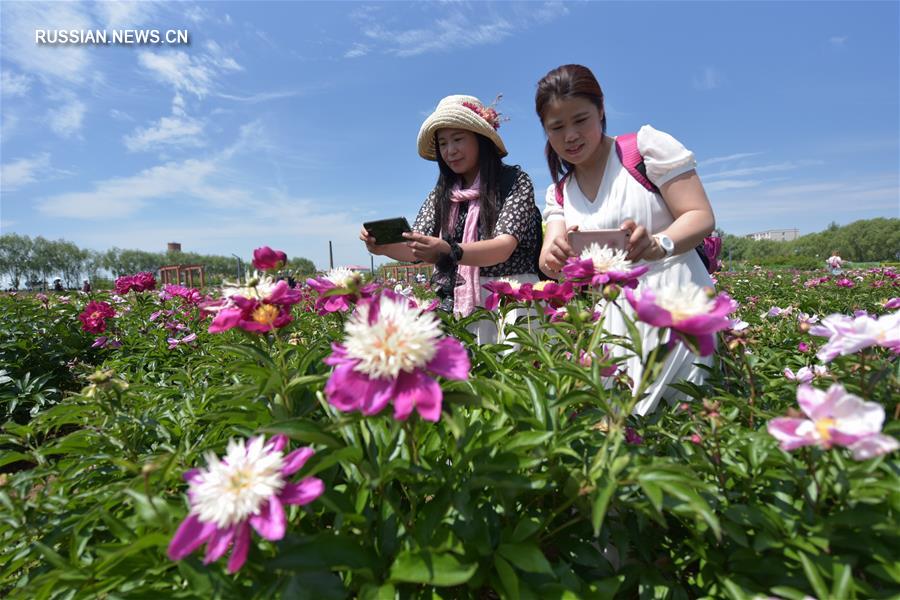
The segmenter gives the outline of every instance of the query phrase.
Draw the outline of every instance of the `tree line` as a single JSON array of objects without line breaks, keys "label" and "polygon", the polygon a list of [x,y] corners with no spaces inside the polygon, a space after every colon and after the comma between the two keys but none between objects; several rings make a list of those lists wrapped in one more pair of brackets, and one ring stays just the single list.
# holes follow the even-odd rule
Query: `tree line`
[{"label": "tree line", "polygon": [[[22,287],[32,289],[45,288],[53,278],[60,278],[66,288],[80,288],[84,279],[94,283],[124,275],[143,271],[156,272],[161,266],[172,265],[203,264],[208,284],[218,284],[224,279],[235,280],[240,273],[252,268],[250,257],[243,257],[239,260],[233,256],[208,255],[188,252],[151,252],[139,250],[114,248],[103,251],[84,249],[67,240],[49,240],[40,236],[33,238],[13,233],[0,234],[0,276],[15,289]],[[285,269],[294,273],[297,278],[316,274],[315,265],[307,258],[291,258]]]},{"label": "tree line", "polygon": [[808,263],[818,267],[835,251],[845,260],[853,262],[900,262],[900,218],[877,218],[856,221],[844,226],[833,223],[822,231],[804,235],[793,241],[781,242],[769,240],[755,240],[727,234],[723,235],[723,256],[724,260],[787,264]]}]

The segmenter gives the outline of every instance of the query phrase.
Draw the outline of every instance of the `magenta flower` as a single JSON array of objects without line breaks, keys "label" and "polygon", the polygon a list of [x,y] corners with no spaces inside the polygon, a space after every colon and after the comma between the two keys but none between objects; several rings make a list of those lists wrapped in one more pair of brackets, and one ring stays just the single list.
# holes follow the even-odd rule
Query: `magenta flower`
[{"label": "magenta flower", "polygon": [[625,440],[627,444],[632,445],[641,445],[643,442],[643,438],[638,433],[635,429],[629,426],[630,427],[626,427],[625,434]]},{"label": "magenta flower", "polygon": [[584,250],[580,257],[570,257],[562,270],[567,279],[579,284],[597,287],[611,283],[630,288],[636,287],[638,278],[650,268],[645,265],[634,267],[631,261],[627,261],[625,252],[594,243]]},{"label": "magenta flower", "polygon": [[336,312],[344,312],[349,311],[352,305],[364,298],[370,297],[377,288],[376,284],[361,285],[361,276],[358,272],[345,268],[336,268],[329,271],[322,277],[307,279],[307,284],[315,290],[320,296],[315,303],[315,309],[321,315]]},{"label": "magenta flower", "polygon": [[366,415],[378,414],[392,400],[395,420],[406,420],[415,409],[424,420],[435,422],[440,419],[443,393],[434,376],[442,376],[449,379],[464,380],[468,378],[470,363],[466,350],[457,339],[442,336],[439,317],[411,306],[406,299],[383,294],[360,303],[346,322],[344,345],[333,344],[333,354],[323,361],[335,368],[324,389],[329,402],[341,411],[359,411]]},{"label": "magenta flower", "polygon": [[798,404],[808,418],[781,417],[771,420],[767,427],[768,433],[780,441],[782,450],[790,451],[803,446],[816,445],[826,449],[836,445],[849,448],[855,460],[864,460],[896,450],[900,445],[894,437],[880,434],[885,415],[884,408],[878,403],[865,401],[854,395],[848,394],[840,383],[832,385],[826,393],[805,384],[798,386],[797,396]]},{"label": "magenta flower", "polygon": [[106,329],[106,319],[114,317],[117,314],[110,304],[102,301],[91,301],[78,316],[82,324],[82,330],[89,333],[103,333]]},{"label": "magenta flower", "polygon": [[721,269],[722,264],[719,258],[722,247],[722,239],[719,237],[714,237],[710,236],[705,238],[703,243],[705,254],[709,262],[709,266],[708,270],[711,274],[720,269]]},{"label": "magenta flower", "polygon": [[854,283],[850,279],[844,278],[842,278],[835,281],[835,285],[840,286],[838,287],[850,288],[854,287]]},{"label": "magenta flower", "polygon": [[809,345],[805,342],[799,342],[797,348],[799,352],[804,353],[808,352],[810,349]]},{"label": "magenta flower", "polygon": [[205,565],[218,560],[233,546],[227,567],[230,574],[238,571],[246,560],[251,538],[251,526],[263,538],[272,541],[283,539],[286,528],[285,504],[306,505],[324,493],[324,483],[316,477],[307,477],[296,483],[287,482],[287,478],[299,470],[315,452],[308,447],[298,449],[285,456],[282,452],[288,442],[285,435],[276,435],[266,444],[263,436],[253,437],[246,445],[243,440],[229,440],[225,458],[221,460],[213,453],[206,453],[207,468],[189,470],[184,476],[189,485],[190,512],[177,530],[168,547],[168,555],[171,560],[181,560],[206,543]]},{"label": "magenta flower", "polygon": [[153,274],[149,272],[141,272],[136,274],[123,276],[116,279],[115,284],[115,292],[120,295],[124,295],[130,291],[141,292],[155,289],[156,285],[156,281]]},{"label": "magenta flower", "polygon": [[264,271],[281,269],[287,262],[287,256],[285,252],[281,251],[277,251],[267,246],[264,246],[253,250],[253,264],[255,268]]},{"label": "magenta flower", "polygon": [[526,300],[542,301],[553,307],[559,307],[568,303],[574,295],[573,284],[569,280],[561,284],[554,281],[546,280],[535,283],[526,283],[522,285],[521,296]]},{"label": "magenta flower", "polygon": [[671,285],[654,291],[644,289],[638,298],[633,290],[626,288],[626,298],[636,312],[639,320],[658,327],[670,328],[677,336],[690,343],[695,343],[701,356],[711,355],[715,348],[715,332],[731,328],[733,322],[727,316],[739,307],[725,292],[712,299],[710,291],[689,282],[681,285]]},{"label": "magenta flower", "polygon": [[821,347],[817,355],[820,360],[828,362],[839,356],[852,354],[862,349],[876,345],[890,349],[893,353],[900,353],[900,312],[874,318],[864,313],[852,317],[840,314],[833,314],[824,318],[820,324],[810,328],[809,334],[828,338],[828,342]]},{"label": "magenta flower", "polygon": [[288,286],[287,282],[282,280],[270,285],[270,280],[256,282],[250,288],[235,288],[235,292],[227,289],[226,293],[234,293],[216,302],[202,305],[203,310],[213,312],[215,316],[209,328],[209,333],[219,333],[237,327],[250,332],[263,333],[283,327],[292,321],[290,307],[301,301],[301,294]]},{"label": "magenta flower", "polygon": [[526,300],[523,290],[523,285],[517,280],[506,278],[500,278],[483,285],[482,287],[491,292],[485,299],[484,304],[485,309],[491,311],[495,310],[498,306],[501,299],[507,299],[513,302],[521,302]]}]

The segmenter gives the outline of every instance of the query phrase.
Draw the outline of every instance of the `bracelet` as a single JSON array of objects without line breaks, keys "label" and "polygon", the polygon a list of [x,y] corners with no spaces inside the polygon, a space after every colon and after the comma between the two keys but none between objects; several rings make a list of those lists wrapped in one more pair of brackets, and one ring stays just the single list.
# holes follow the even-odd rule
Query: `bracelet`
[{"label": "bracelet", "polygon": [[449,239],[444,239],[450,247],[450,252],[441,256],[436,263],[436,267],[442,270],[447,271],[454,269],[457,266],[463,255],[463,250],[459,244]]}]

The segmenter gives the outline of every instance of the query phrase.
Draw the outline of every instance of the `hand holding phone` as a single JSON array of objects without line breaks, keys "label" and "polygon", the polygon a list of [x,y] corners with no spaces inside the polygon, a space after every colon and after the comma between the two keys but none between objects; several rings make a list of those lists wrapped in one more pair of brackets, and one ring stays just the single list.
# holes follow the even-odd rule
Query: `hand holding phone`
[{"label": "hand holding phone", "polygon": [[403,233],[411,232],[411,227],[405,217],[401,217],[368,222],[364,222],[363,226],[370,236],[375,238],[375,245],[381,245],[392,244],[405,242],[407,240],[403,237]]},{"label": "hand holding phone", "polygon": [[568,241],[575,256],[580,256],[582,252],[592,244],[596,243],[601,246],[606,246],[615,250],[625,250],[629,237],[629,232],[621,229],[601,229],[599,230],[582,230],[572,231],[568,233]]}]

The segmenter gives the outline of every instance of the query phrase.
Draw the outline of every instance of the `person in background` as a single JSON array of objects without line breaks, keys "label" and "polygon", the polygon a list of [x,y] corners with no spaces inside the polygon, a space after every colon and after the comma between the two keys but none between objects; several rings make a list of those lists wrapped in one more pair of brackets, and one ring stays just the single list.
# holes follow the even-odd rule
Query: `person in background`
[{"label": "person in background", "polygon": [[842,268],[843,264],[843,261],[839,254],[837,250],[834,250],[831,255],[826,261],[829,270],[832,275],[841,275],[843,272]]}]

